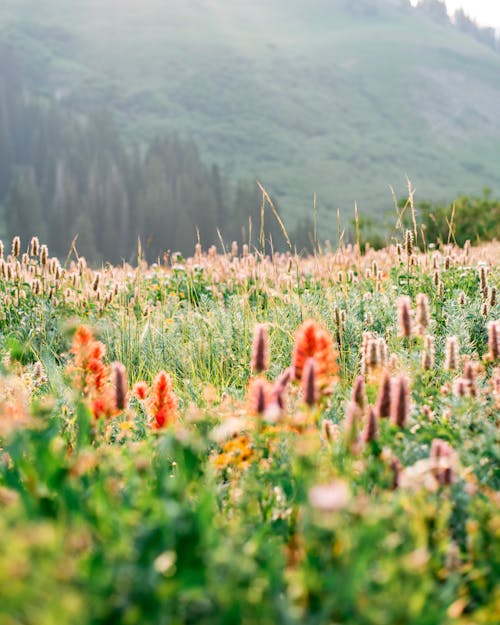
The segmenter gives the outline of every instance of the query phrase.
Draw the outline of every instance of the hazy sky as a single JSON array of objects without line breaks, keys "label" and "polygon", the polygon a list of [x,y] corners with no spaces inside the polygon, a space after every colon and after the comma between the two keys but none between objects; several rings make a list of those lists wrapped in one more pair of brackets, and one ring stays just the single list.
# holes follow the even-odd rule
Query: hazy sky
[{"label": "hazy sky", "polygon": [[449,12],[452,13],[458,8],[462,7],[467,15],[473,18],[482,26],[492,26],[496,28],[500,28],[500,0],[446,0],[446,2]]}]

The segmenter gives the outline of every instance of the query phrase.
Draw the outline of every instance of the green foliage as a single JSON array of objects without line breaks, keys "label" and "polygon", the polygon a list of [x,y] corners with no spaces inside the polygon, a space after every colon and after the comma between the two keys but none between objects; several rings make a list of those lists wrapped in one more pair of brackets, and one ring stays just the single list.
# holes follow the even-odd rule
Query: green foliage
[{"label": "green foliage", "polygon": [[437,203],[423,202],[418,204],[421,221],[425,229],[425,234],[429,241],[440,241],[444,242],[455,241],[460,245],[464,244],[467,239],[473,242],[500,240],[500,200],[493,197],[490,189],[484,189],[482,196],[460,196],[451,203]]}]

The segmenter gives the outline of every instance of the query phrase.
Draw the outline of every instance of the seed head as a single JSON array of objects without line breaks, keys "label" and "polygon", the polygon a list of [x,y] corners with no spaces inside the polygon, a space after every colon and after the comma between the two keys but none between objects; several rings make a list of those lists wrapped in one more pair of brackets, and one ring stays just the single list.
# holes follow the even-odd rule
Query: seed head
[{"label": "seed head", "polygon": [[430,458],[434,465],[434,474],[439,484],[444,485],[450,485],[454,480],[455,469],[457,462],[456,452],[447,441],[440,439],[433,439],[430,451]]},{"label": "seed head", "polygon": [[321,424],[322,436],[325,441],[332,443],[335,439],[337,435],[337,427],[332,421],[328,419],[324,419]]},{"label": "seed head", "polygon": [[344,422],[344,431],[348,445],[354,445],[358,439],[359,429],[359,422],[362,416],[362,413],[358,405],[354,402],[350,401],[347,406]]},{"label": "seed head", "polygon": [[381,338],[377,339],[378,357],[380,365],[385,366],[387,363],[389,355],[387,343],[383,337],[379,337]]},{"label": "seed head", "polygon": [[19,256],[20,252],[20,238],[19,236],[15,236],[12,241],[12,249],[11,247],[13,257],[16,258]]},{"label": "seed head", "polygon": [[426,335],[424,338],[424,347],[422,353],[421,363],[423,371],[429,371],[434,367],[435,359],[435,354],[434,337],[431,335]]},{"label": "seed head", "polygon": [[495,307],[497,300],[497,288],[494,286],[488,288],[488,306],[491,308]]},{"label": "seed head", "polygon": [[247,408],[249,413],[255,415],[263,415],[272,402],[273,398],[273,387],[268,381],[262,378],[253,378],[250,382],[247,391]]},{"label": "seed head", "polygon": [[413,238],[414,240],[413,234],[411,230],[406,230],[405,235],[405,250],[408,256],[408,257],[412,255],[413,251]]},{"label": "seed head", "polygon": [[285,392],[292,378],[292,369],[293,368],[289,367],[283,371],[275,382],[273,391],[274,397],[275,402],[282,411],[285,407]]},{"label": "seed head", "polygon": [[439,269],[437,269],[433,274],[433,284],[437,289],[441,281],[441,275]]},{"label": "seed head", "polygon": [[459,352],[459,346],[458,339],[455,335],[447,338],[446,344],[445,357],[445,370],[457,370],[458,366]]},{"label": "seed head", "polygon": [[351,397],[351,401],[357,404],[362,411],[365,407],[367,401],[365,387],[365,380],[363,374],[357,377],[353,386]]},{"label": "seed head", "polygon": [[372,441],[378,438],[378,418],[375,410],[373,406],[369,406],[368,409],[365,426],[362,434],[362,438],[365,443]]},{"label": "seed head", "polygon": [[410,337],[412,333],[411,303],[410,298],[406,296],[403,296],[398,299],[397,303],[398,307],[398,317],[399,335],[403,337]]},{"label": "seed head", "polygon": [[34,236],[31,240],[30,245],[30,253],[32,257],[37,257],[39,253],[40,246],[38,237]]},{"label": "seed head", "polygon": [[117,411],[123,411],[126,405],[127,387],[127,380],[125,366],[119,362],[115,362],[112,366],[112,381],[115,393],[115,404]]},{"label": "seed head", "polygon": [[393,476],[392,483],[392,490],[399,488],[401,475],[401,468],[402,470],[401,464],[398,458],[394,457],[390,463],[390,468],[392,472]]},{"label": "seed head", "polygon": [[488,334],[488,353],[484,359],[495,362],[500,358],[500,321],[490,321],[487,326]]},{"label": "seed head", "polygon": [[40,251],[40,263],[43,268],[45,268],[48,260],[48,249],[47,245],[42,245]]},{"label": "seed head", "polygon": [[410,409],[409,380],[405,375],[399,375],[394,381],[392,385],[391,410],[391,423],[402,428],[406,427],[409,415]]},{"label": "seed head", "polygon": [[482,294],[486,294],[487,284],[487,270],[485,266],[480,264],[479,268],[479,272],[480,290]]},{"label": "seed head", "polygon": [[424,334],[430,323],[430,318],[429,299],[427,295],[423,293],[418,293],[416,300],[416,314],[417,330],[420,335]]},{"label": "seed head", "polygon": [[376,404],[376,408],[377,414],[379,418],[386,418],[390,417],[391,413],[391,378],[388,372],[386,371],[382,379],[379,390]]},{"label": "seed head", "polygon": [[252,352],[252,368],[254,372],[259,373],[266,371],[269,367],[269,339],[267,325],[265,324],[257,324],[254,334]]},{"label": "seed head", "polygon": [[317,365],[314,357],[308,357],[304,366],[303,375],[301,380],[302,384],[302,392],[305,403],[312,407],[317,403],[319,396],[319,392],[318,381],[316,371]]},{"label": "seed head", "polygon": [[453,384],[453,392],[455,396],[460,397],[464,397],[470,395],[469,391],[470,383],[468,379],[462,378],[457,378]]}]

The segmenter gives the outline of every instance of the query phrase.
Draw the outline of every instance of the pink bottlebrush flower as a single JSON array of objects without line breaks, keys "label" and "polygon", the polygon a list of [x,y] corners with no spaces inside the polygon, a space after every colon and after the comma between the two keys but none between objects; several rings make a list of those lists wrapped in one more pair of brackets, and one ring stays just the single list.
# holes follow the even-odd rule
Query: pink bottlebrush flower
[{"label": "pink bottlebrush flower", "polygon": [[435,359],[435,354],[434,337],[430,335],[426,335],[424,338],[424,347],[422,353],[421,359],[422,369],[425,371],[430,371],[434,367]]},{"label": "pink bottlebrush flower", "polygon": [[247,409],[250,414],[255,415],[263,415],[266,411],[273,401],[273,385],[263,378],[254,378],[250,380],[247,390]]},{"label": "pink bottlebrush flower", "polygon": [[328,419],[324,419],[321,424],[321,429],[323,441],[324,440],[328,442],[331,443],[337,438],[338,434],[338,427],[332,421]]},{"label": "pink bottlebrush flower", "polygon": [[459,350],[458,338],[456,336],[452,336],[447,338],[445,353],[445,369],[450,370],[455,370],[458,368]]},{"label": "pink bottlebrush flower", "polygon": [[399,335],[403,337],[410,337],[412,333],[412,323],[411,302],[410,298],[406,296],[403,296],[398,299],[397,303],[398,309],[398,317]]},{"label": "pink bottlebrush flower", "polygon": [[21,246],[20,237],[18,236],[14,236],[12,243],[11,252],[13,257],[16,258],[19,256],[20,252],[20,244]]},{"label": "pink bottlebrush flower", "polygon": [[457,378],[453,384],[453,392],[455,396],[460,397],[465,397],[469,395],[470,383],[468,379],[462,378]]},{"label": "pink bottlebrush flower", "polygon": [[386,366],[389,356],[388,348],[386,340],[382,336],[377,340],[378,354],[378,361],[381,366]]},{"label": "pink bottlebrush flower", "polygon": [[399,375],[394,381],[392,385],[391,408],[391,423],[402,428],[406,427],[410,410],[410,402],[409,383],[408,378],[404,375]]},{"label": "pink bottlebrush flower", "polygon": [[457,460],[456,452],[448,442],[441,439],[434,439],[431,444],[430,454],[430,458],[434,463],[434,474],[440,485],[450,485],[454,480],[456,470]]},{"label": "pink bottlebrush flower", "polygon": [[420,335],[423,335],[425,331],[428,327],[430,323],[430,314],[429,299],[427,295],[423,293],[418,293],[416,300],[416,316],[417,330]]},{"label": "pink bottlebrush flower", "polygon": [[127,387],[127,380],[125,366],[119,362],[115,362],[112,366],[112,382],[115,393],[115,406],[118,411],[122,411],[126,407]]},{"label": "pink bottlebrush flower", "polygon": [[254,334],[252,353],[252,370],[257,373],[261,373],[265,371],[269,368],[269,339],[267,325],[265,324],[260,324],[256,326]]},{"label": "pink bottlebrush flower", "polygon": [[366,362],[369,369],[374,369],[381,365],[381,355],[378,340],[376,339],[371,339],[368,341],[367,350]]},{"label": "pink bottlebrush flower", "polygon": [[362,412],[356,402],[350,401],[347,406],[344,422],[344,430],[347,442],[351,445],[357,442],[359,436],[359,423],[362,416]]},{"label": "pink bottlebrush flower", "polygon": [[362,434],[362,438],[365,443],[372,441],[378,438],[378,418],[375,410],[373,406],[369,406],[366,417],[366,421],[364,429]]},{"label": "pink bottlebrush flower", "polygon": [[311,357],[305,361],[301,383],[302,383],[302,390],[303,398],[306,404],[311,407],[317,403],[319,396],[319,389],[317,373],[317,367],[315,358]]},{"label": "pink bottlebrush flower", "polygon": [[400,485],[401,474],[402,468],[400,461],[397,457],[392,457],[390,463],[390,468],[393,476],[392,480],[392,484],[391,486],[392,490],[397,490]]},{"label": "pink bottlebrush flower", "polygon": [[275,401],[281,411],[285,409],[285,398],[284,394],[292,378],[292,371],[291,367],[289,367],[283,371],[275,382],[273,392]]},{"label": "pink bottlebrush flower", "polygon": [[388,372],[386,371],[382,379],[379,390],[376,404],[376,408],[377,414],[379,418],[386,418],[390,417],[391,411],[391,378]]},{"label": "pink bottlebrush flower", "polygon": [[484,359],[494,362],[500,358],[500,321],[490,321],[487,326],[488,332],[488,353]]},{"label": "pink bottlebrush flower", "polygon": [[360,408],[360,409],[364,409],[366,404],[366,398],[365,383],[364,376],[361,375],[356,378],[352,391],[351,397],[351,401],[355,402]]}]

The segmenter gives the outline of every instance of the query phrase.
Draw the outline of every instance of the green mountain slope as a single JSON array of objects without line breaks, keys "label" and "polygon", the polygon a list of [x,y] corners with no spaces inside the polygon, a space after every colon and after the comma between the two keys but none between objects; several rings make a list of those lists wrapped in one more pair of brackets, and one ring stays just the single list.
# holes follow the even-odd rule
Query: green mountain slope
[{"label": "green mountain slope", "polygon": [[127,0],[3,0],[0,9],[0,41],[6,41],[16,50],[29,76],[29,93],[57,99],[67,107],[83,111],[96,106],[110,107],[117,115],[122,129],[130,139],[148,138],[165,131],[196,139],[207,157],[221,163],[232,179],[257,177],[278,200],[283,212],[292,218],[311,212],[313,192],[317,192],[321,226],[333,225],[337,208],[347,214],[356,200],[362,213],[381,214],[392,205],[390,185],[400,194],[405,191],[405,175],[410,176],[420,198],[450,198],[460,191],[476,192],[486,185],[500,191],[500,56],[449,26],[440,26],[408,8],[395,7],[389,0],[373,2],[373,10],[360,10],[362,4],[337,0]]}]

